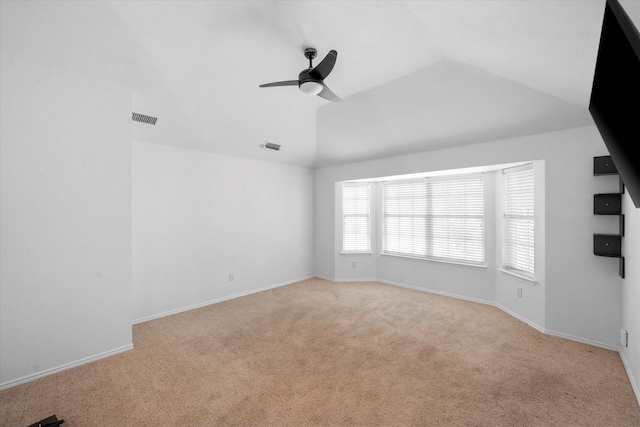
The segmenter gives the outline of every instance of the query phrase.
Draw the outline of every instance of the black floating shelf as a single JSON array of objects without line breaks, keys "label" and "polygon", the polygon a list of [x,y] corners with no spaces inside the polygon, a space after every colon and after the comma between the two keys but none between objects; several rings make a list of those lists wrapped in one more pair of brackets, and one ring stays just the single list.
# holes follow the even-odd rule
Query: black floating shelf
[{"label": "black floating shelf", "polygon": [[622,256],[621,251],[621,237],[623,237],[619,235],[603,234],[594,234],[594,255],[601,256],[610,257],[614,257],[618,258]]},{"label": "black floating shelf", "polygon": [[594,194],[594,214],[599,215],[621,215],[622,211],[621,206],[622,195],[619,193],[610,193],[606,194]]},{"label": "black floating shelf", "polygon": [[604,175],[614,175],[618,174],[617,169],[610,156],[601,156],[597,157],[594,157],[594,169],[593,173],[595,176]]}]

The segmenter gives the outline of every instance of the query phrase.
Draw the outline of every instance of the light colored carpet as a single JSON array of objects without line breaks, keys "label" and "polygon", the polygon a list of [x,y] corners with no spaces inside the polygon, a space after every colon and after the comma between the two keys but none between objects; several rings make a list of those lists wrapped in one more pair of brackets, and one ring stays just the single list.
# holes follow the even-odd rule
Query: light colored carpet
[{"label": "light colored carpet", "polygon": [[378,283],[337,283],[313,279],[136,325],[133,350],[0,392],[0,426],[25,426],[53,414],[66,421],[65,426],[357,426],[640,426],[640,411],[618,353],[542,334],[493,307]]}]

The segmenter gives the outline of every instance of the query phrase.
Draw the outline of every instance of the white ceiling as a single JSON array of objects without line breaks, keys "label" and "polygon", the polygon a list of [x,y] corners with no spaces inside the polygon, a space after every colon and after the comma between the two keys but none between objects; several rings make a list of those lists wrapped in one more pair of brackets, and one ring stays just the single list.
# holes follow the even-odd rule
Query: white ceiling
[{"label": "white ceiling", "polygon": [[[89,2],[39,1],[1,2],[1,53],[88,79],[131,89],[133,111],[159,118],[156,126],[132,123],[133,139],[309,167],[330,165],[593,124],[587,110],[605,4],[604,0],[556,1],[446,1],[141,1]],[[344,100],[340,104],[302,94],[295,87],[259,88],[260,83],[294,79],[308,64],[302,49],[311,46],[318,50],[317,64],[332,48],[338,51],[337,64],[325,83]],[[640,23],[640,1],[620,0],[631,17]],[[266,140],[283,146],[279,153],[259,148]]]}]

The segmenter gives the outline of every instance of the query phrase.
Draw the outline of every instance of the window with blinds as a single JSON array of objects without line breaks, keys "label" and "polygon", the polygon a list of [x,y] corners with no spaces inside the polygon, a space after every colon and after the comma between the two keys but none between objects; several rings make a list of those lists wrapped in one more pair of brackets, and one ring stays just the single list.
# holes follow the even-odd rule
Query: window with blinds
[{"label": "window with blinds", "polygon": [[506,270],[528,278],[533,279],[535,270],[534,209],[534,175],[533,166],[529,165],[503,170],[504,185],[503,190],[503,227],[502,250],[502,268]]},{"label": "window with blinds", "polygon": [[370,183],[343,183],[342,193],[343,199],[343,252],[348,253],[359,253],[371,251],[370,238]]},{"label": "window with blinds", "polygon": [[484,265],[484,183],[482,174],[474,174],[448,177],[437,177],[408,181],[389,181],[383,183],[383,253],[387,254],[469,264]]}]

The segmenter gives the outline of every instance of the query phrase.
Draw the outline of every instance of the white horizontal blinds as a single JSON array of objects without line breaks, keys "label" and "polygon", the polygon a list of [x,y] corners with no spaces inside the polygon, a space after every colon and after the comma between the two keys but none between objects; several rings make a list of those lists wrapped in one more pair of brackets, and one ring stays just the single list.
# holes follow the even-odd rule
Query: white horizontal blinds
[{"label": "white horizontal blinds", "polygon": [[531,164],[527,166],[503,170],[504,182],[503,248],[503,268],[528,277],[533,278],[535,265],[534,236],[534,172]]},{"label": "white horizontal blinds", "polygon": [[476,264],[484,264],[484,187],[483,176],[479,174],[443,179],[435,179],[428,181],[428,187],[430,206],[428,221],[429,226],[427,239],[432,245],[430,256],[439,259]]},{"label": "white horizontal blinds", "polygon": [[343,183],[343,252],[370,252],[370,187],[369,183]]},{"label": "white horizontal blinds", "polygon": [[484,188],[482,174],[453,177],[424,179],[417,181],[393,181],[384,183],[383,217],[384,221],[384,253],[475,264],[484,264]]},{"label": "white horizontal blinds", "polygon": [[402,181],[384,182],[383,189],[384,253],[422,257],[427,255],[426,237],[427,233],[426,217],[427,213],[427,203],[426,180],[419,181]]}]

